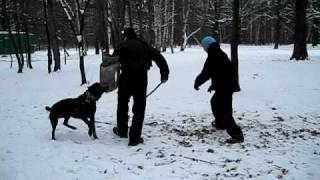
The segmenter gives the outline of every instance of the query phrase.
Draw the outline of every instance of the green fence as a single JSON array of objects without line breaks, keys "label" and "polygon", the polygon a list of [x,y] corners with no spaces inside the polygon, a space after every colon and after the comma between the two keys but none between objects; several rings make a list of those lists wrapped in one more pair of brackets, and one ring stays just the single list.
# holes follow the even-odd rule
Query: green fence
[{"label": "green fence", "polygon": [[[0,31],[0,54],[15,54],[14,46],[13,46],[10,38],[8,32]],[[21,34],[18,34],[14,32],[12,32],[12,36],[14,41],[17,46],[20,38],[22,52],[25,53],[27,52],[27,37],[26,33],[22,32],[19,33]],[[36,47],[36,42],[35,37],[33,34],[29,34],[29,44],[31,49],[31,53],[33,53],[35,51]]]}]

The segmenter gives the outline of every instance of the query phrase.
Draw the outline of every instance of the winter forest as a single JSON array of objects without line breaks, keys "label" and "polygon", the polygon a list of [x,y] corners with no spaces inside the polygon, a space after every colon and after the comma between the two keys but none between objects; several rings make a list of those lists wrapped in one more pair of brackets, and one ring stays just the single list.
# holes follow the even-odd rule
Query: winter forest
[{"label": "winter forest", "polygon": [[[121,41],[121,31],[126,27],[134,27],[142,38],[163,52],[170,51],[174,54],[174,48],[178,47],[181,52],[188,46],[197,45],[204,35],[213,35],[222,43],[232,43],[234,52],[238,44],[249,44],[260,45],[273,44],[276,50],[280,44],[295,44],[296,49],[291,58],[299,60],[308,58],[305,43],[311,43],[315,47],[319,42],[319,19],[320,3],[316,0],[303,1],[283,0],[263,0],[259,1],[249,0],[236,1],[232,0],[203,0],[199,1],[185,0],[178,1],[172,0],[152,0],[148,1],[140,0],[135,1],[121,0],[114,1],[110,0],[56,0],[31,1],[23,0],[1,0],[1,18],[0,31],[14,32],[18,33],[34,34],[36,38],[36,49],[41,50],[48,49],[48,70],[50,74],[52,65],[55,72],[61,68],[60,49],[63,49],[63,53],[67,53],[68,48],[80,48],[80,59],[82,78],[82,84],[86,83],[83,60],[87,50],[94,47],[97,55],[102,50],[107,53]],[[19,64],[20,73],[26,61],[27,67],[32,68],[30,47],[26,46],[27,57],[24,61],[22,46],[19,38],[15,40],[11,39],[15,49],[15,56]],[[238,55],[234,54],[233,58]]]},{"label": "winter forest", "polygon": [[[48,179],[258,179],[320,179],[320,81],[318,77],[320,65],[320,0],[0,0],[0,137],[0,179],[9,180]],[[65,98],[75,98],[87,90],[89,86],[99,81],[100,64],[105,56],[111,55],[123,40],[123,30],[130,27],[134,28],[138,36],[153,47],[164,56],[170,70],[168,82],[157,88],[160,79],[159,68],[154,64],[148,72],[148,83],[147,92],[151,92],[156,87],[156,91],[148,97],[142,133],[144,143],[135,147],[127,147],[128,141],[117,137],[112,133],[112,129],[117,123],[117,110],[118,94],[117,90],[103,94],[100,100],[96,102],[95,123],[99,139],[89,138],[87,133],[88,127],[81,121],[71,118],[69,123],[79,128],[75,131],[65,128],[62,118],[57,127],[56,134],[57,140],[51,141],[51,125],[45,108]],[[234,66],[241,91],[233,94],[233,117],[244,133],[244,143],[228,144],[224,142],[228,135],[226,131],[220,131],[211,125],[214,118],[210,104],[210,99],[214,92],[208,93],[209,81],[200,87],[198,92],[193,88],[196,77],[201,71],[208,55],[203,49],[201,43],[202,38],[209,35],[215,38]],[[131,111],[133,99],[129,103],[129,125],[133,115]]]}]

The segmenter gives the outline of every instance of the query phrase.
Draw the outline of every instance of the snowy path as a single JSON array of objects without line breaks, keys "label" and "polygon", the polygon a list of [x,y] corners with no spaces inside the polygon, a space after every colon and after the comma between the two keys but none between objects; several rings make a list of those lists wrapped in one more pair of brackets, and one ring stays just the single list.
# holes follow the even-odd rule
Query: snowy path
[{"label": "snowy path", "polygon": [[[51,126],[44,107],[64,98],[77,96],[86,90],[86,87],[80,87],[80,77],[76,52],[71,52],[71,59],[62,67],[62,71],[48,75],[46,71],[45,52],[37,52],[34,56],[34,70],[27,70],[22,74],[16,74],[17,68],[9,69],[10,63],[8,58],[0,57],[0,78],[1,82],[0,95],[0,162],[0,179],[9,180],[100,179],[240,179],[318,179],[320,175],[320,83],[319,75],[320,63],[320,48],[309,48],[310,61],[303,62],[289,61],[292,46],[283,46],[278,50],[273,50],[271,46],[241,46],[239,51],[240,55],[240,82],[242,91],[234,95],[234,107],[236,120],[245,132],[245,144],[228,145],[223,142],[229,136],[223,131],[218,131],[211,127],[212,118],[209,105],[211,96],[207,91],[208,83],[202,86],[198,92],[193,89],[194,79],[201,69],[204,61],[205,55],[200,48],[187,49],[185,53],[164,54],[169,64],[171,72],[168,83],[162,86],[148,99],[145,124],[143,132],[146,144],[135,147],[127,147],[127,140],[117,138],[112,132],[116,117],[116,92],[104,94],[97,105],[96,120],[107,123],[96,123],[99,140],[92,140],[87,134],[87,128],[83,122],[71,118],[70,123],[79,129],[73,131],[59,124],[56,133],[56,141],[50,141]],[[98,80],[100,58],[90,52],[86,59],[87,77],[91,84]],[[149,89],[153,88],[160,80],[158,68],[154,67],[149,72]],[[223,49],[229,52],[229,46],[224,45]]]}]

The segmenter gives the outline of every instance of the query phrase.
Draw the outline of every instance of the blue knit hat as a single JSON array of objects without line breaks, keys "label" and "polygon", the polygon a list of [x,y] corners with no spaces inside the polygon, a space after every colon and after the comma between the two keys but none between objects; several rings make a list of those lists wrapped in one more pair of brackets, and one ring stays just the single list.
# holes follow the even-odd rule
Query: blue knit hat
[{"label": "blue knit hat", "polygon": [[201,46],[202,45],[204,49],[208,49],[210,45],[216,42],[216,40],[211,36],[207,36],[203,38],[201,42]]}]

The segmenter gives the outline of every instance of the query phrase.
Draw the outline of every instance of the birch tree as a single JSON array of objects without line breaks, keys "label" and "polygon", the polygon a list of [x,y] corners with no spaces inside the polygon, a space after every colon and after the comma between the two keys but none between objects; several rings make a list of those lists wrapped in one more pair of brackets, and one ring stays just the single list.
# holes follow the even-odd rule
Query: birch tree
[{"label": "birch tree", "polygon": [[181,13],[182,17],[182,42],[181,46],[180,51],[184,51],[185,48],[187,43],[188,38],[187,35],[187,27],[189,18],[190,10],[190,0],[182,0],[182,9]]},{"label": "birch tree", "polygon": [[84,23],[85,13],[89,4],[90,0],[76,0],[76,8],[72,9],[67,0],[59,0],[59,2],[64,11],[75,38],[76,38],[79,55],[79,63],[81,78],[81,85],[86,84],[87,82],[85,73],[84,60],[85,53],[84,40]]}]

